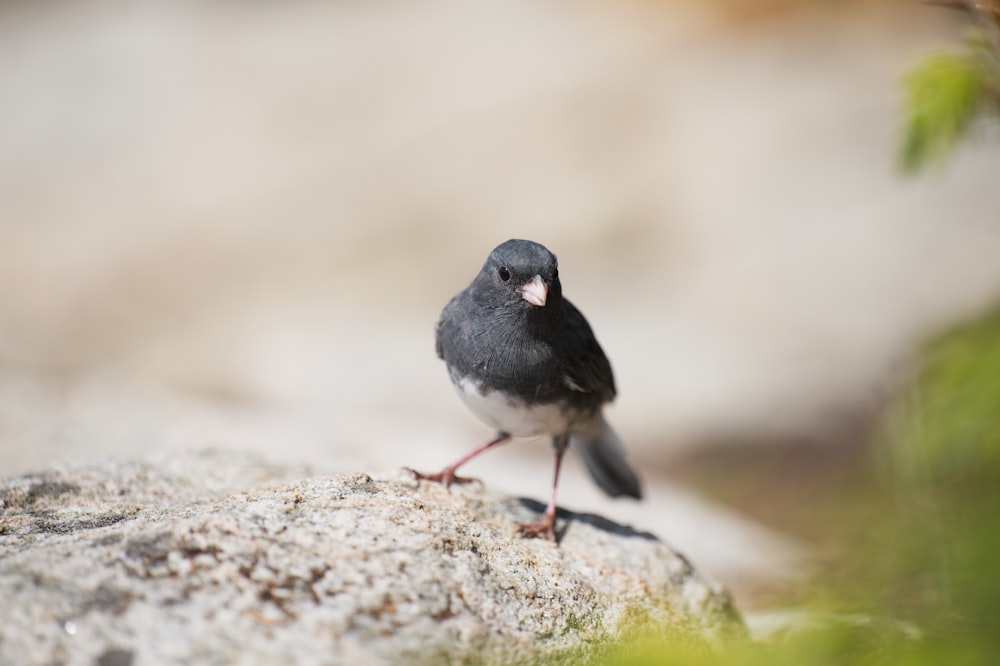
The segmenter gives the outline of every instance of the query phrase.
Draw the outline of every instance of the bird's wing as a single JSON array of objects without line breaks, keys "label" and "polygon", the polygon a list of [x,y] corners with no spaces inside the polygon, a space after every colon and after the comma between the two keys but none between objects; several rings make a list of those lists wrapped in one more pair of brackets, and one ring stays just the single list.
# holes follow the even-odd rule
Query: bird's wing
[{"label": "bird's wing", "polygon": [[456,337],[468,336],[469,311],[471,307],[470,299],[466,290],[453,297],[443,309],[435,327],[435,344],[437,356],[445,361],[445,347],[448,343],[447,340],[452,340],[450,346],[454,346],[454,341]]},{"label": "bird's wing", "polygon": [[603,401],[610,401],[617,395],[611,365],[582,313],[565,298],[564,303],[566,316],[565,323],[558,337],[563,371],[567,385],[573,390],[600,395]]}]

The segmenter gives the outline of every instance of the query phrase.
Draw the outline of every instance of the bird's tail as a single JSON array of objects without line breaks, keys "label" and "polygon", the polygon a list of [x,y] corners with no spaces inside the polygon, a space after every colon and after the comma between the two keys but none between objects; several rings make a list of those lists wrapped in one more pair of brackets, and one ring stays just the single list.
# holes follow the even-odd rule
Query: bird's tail
[{"label": "bird's tail", "polygon": [[610,496],[615,497],[626,495],[641,500],[641,491],[639,479],[628,463],[622,442],[600,414],[588,427],[571,435],[571,444],[578,450],[595,482]]}]

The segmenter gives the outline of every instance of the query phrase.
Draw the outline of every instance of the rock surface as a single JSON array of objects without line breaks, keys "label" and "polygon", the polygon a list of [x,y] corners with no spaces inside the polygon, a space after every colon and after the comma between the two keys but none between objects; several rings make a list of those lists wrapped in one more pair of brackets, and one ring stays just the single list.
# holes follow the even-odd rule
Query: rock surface
[{"label": "rock surface", "polygon": [[590,515],[560,512],[560,544],[518,538],[513,523],[533,519],[542,508],[531,501],[498,495],[476,485],[448,490],[433,484],[417,484],[404,473],[373,478],[366,474],[315,477],[309,468],[269,464],[256,458],[206,452],[154,462],[113,463],[40,472],[0,483],[0,650],[0,663],[129,664],[168,663],[456,663],[476,658],[481,663],[528,661],[611,640],[636,621],[648,619],[712,645],[745,632],[725,593],[696,573],[686,559],[649,534]]}]

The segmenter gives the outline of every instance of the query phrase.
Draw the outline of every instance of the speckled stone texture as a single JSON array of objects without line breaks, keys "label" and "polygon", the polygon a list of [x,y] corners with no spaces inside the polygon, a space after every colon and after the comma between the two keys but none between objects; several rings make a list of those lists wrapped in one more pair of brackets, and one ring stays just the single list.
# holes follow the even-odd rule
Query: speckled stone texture
[{"label": "speckled stone texture", "polygon": [[698,575],[684,558],[652,535],[593,516],[560,512],[560,545],[517,537],[514,522],[535,519],[542,506],[531,501],[498,495],[476,484],[449,490],[399,474],[318,476],[308,468],[274,465],[238,454],[203,452],[155,462],[118,463],[52,470],[4,481],[0,490],[0,663],[128,664],[209,663],[394,664],[405,663],[512,663],[579,653],[578,648],[611,640],[636,621],[653,621],[711,646],[745,633],[724,591]]}]

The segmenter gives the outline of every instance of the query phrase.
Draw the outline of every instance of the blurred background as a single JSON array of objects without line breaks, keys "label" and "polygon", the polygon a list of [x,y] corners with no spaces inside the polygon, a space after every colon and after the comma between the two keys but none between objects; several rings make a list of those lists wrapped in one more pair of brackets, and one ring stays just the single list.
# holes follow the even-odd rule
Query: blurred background
[{"label": "blurred background", "polygon": [[[438,469],[491,436],[457,401],[433,346],[433,324],[446,301],[471,280],[494,245],[514,236],[540,241],[558,254],[565,292],[587,315],[615,368],[620,397],[608,414],[648,484],[645,503],[610,502],[594,490],[577,460],[566,471],[560,505],[599,513],[653,531],[733,589],[741,609],[788,602],[788,586],[832,556],[829,501],[851,496],[886,412],[911,380],[914,356],[926,338],[975,315],[1000,299],[1000,227],[993,202],[1000,162],[996,145],[966,143],[945,167],[905,179],[896,167],[904,70],[924,53],[959,43],[969,17],[908,0],[857,1],[414,1],[402,2],[129,2],[0,4],[0,475],[10,476],[53,464],[211,447],[250,451],[331,470]],[[545,500],[551,473],[549,445],[518,441],[468,466],[491,486]]]}]

